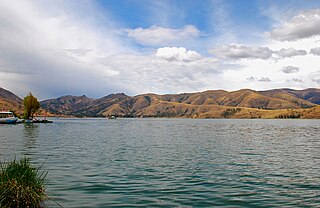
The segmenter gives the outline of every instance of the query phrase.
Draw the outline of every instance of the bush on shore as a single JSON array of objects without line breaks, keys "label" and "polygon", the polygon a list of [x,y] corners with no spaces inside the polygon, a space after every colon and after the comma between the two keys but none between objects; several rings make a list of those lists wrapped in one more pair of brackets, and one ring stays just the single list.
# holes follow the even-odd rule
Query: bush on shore
[{"label": "bush on shore", "polygon": [[41,170],[31,165],[30,160],[26,158],[24,158],[19,161],[15,159],[8,163],[0,163],[0,207],[8,208],[15,207],[31,207],[29,208],[37,207],[41,207],[42,203],[47,199],[44,186],[45,186],[46,180],[47,172]]}]

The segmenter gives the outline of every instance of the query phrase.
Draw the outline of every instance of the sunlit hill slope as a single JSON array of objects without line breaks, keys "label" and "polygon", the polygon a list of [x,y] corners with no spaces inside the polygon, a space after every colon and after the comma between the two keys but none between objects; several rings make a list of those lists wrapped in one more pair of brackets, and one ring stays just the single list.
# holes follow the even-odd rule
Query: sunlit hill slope
[{"label": "sunlit hill slope", "polygon": [[[64,96],[54,99],[40,101],[43,112],[49,112],[53,115],[87,117],[107,117],[113,115],[121,117],[174,117],[197,118],[320,118],[320,89],[313,88],[304,90],[279,89],[264,91],[256,91],[248,89],[244,89],[230,92],[222,90],[211,90],[203,92],[193,93],[159,95],[155,94],[145,94],[134,96],[128,96],[122,93],[113,94],[97,99],[89,98],[85,96]],[[7,90],[0,88],[0,108],[14,111],[21,114],[23,112],[22,99]]]},{"label": "sunlit hill slope", "polygon": [[283,89],[264,91],[256,91],[248,89],[241,90],[230,92],[222,90],[213,90],[195,93],[171,94],[164,95],[150,94],[145,94],[134,96],[128,96],[122,93],[114,94],[98,99],[94,99],[83,96],[66,96],[41,102],[41,106],[45,109],[53,113],[80,116],[101,116],[106,117],[112,115],[126,117],[179,117],[202,118],[319,118],[320,90],[316,89],[297,90]]}]

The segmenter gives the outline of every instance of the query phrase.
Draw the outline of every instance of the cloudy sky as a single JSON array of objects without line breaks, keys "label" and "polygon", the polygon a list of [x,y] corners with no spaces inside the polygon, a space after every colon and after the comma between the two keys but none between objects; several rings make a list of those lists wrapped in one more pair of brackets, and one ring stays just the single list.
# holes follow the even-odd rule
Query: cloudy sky
[{"label": "cloudy sky", "polygon": [[293,0],[289,1],[267,0],[121,0],[114,1],[49,0],[0,0],[0,86],[23,97],[31,90],[40,100],[69,94],[74,95],[85,95],[96,98],[112,93],[121,92],[132,95],[150,92],[159,94],[203,91],[213,89],[236,90],[246,88],[261,90],[280,88],[302,89],[320,86],[320,0]]}]

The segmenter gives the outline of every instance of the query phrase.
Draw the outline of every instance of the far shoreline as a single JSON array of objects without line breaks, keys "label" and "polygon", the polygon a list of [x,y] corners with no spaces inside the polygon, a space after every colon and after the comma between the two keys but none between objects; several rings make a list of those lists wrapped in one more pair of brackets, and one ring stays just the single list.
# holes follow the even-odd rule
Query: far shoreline
[{"label": "far shoreline", "polygon": [[[145,117],[128,117],[118,116],[120,117],[116,117],[116,119],[164,119],[194,119],[205,120],[209,119],[216,120],[316,120],[320,119],[320,118],[224,118],[206,117],[207,118],[201,117],[151,117],[153,116]],[[62,116],[58,117],[54,116],[48,116],[45,118],[64,119],[102,119],[113,120],[115,119],[110,119],[107,117],[95,117],[85,116],[81,117],[77,116]],[[35,116],[38,118],[44,118],[44,116]]]}]

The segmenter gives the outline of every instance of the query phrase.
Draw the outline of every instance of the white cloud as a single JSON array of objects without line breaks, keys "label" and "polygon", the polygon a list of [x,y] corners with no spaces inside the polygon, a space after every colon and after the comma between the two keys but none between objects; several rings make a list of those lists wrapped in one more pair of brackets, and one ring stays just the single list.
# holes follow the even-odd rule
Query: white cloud
[{"label": "white cloud", "polygon": [[223,58],[240,59],[267,59],[271,57],[273,53],[268,47],[251,47],[240,45],[235,45],[231,44],[233,45],[224,45],[216,47],[208,51],[215,56]]},{"label": "white cloud", "polygon": [[[109,93],[122,92],[133,95],[146,92],[169,93],[197,91],[209,89],[224,88],[225,82],[222,78],[224,71],[240,68],[234,64],[225,64],[213,58],[203,57],[197,52],[179,48],[167,48],[168,50],[158,51],[158,55],[137,55],[126,40],[120,40],[113,25],[107,25],[101,29],[101,24],[95,24],[89,20],[73,17],[72,11],[64,7],[68,2],[53,2],[54,6],[58,8],[58,13],[49,13],[47,8],[52,8],[50,2],[43,5],[30,1],[22,1],[20,6],[16,8],[16,4],[9,1],[0,1],[0,25],[1,29],[0,38],[0,86],[11,90],[21,96],[31,91],[40,99],[51,98],[67,94],[78,95],[86,94],[92,97],[100,97]],[[198,36],[198,32],[193,26],[187,26],[180,30],[165,30],[170,35],[178,35],[172,39],[178,41],[179,38],[192,38]]]},{"label": "white cloud", "polygon": [[86,55],[87,54],[92,51],[93,51],[93,49],[79,48],[77,49],[67,49],[65,50],[71,54],[71,55],[82,56]]},{"label": "white cloud", "polygon": [[270,78],[268,77],[261,77],[261,78],[257,80],[260,82],[271,82]]},{"label": "white cloud", "polygon": [[298,67],[290,66],[286,66],[284,67],[280,70],[284,73],[288,74],[295,73],[299,72],[299,68]]},{"label": "white cloud", "polygon": [[293,48],[289,48],[287,49],[283,48],[276,52],[276,53],[280,58],[284,58],[288,57],[299,56],[306,55],[307,53],[307,51],[303,50],[297,50]]},{"label": "white cloud", "polygon": [[316,10],[312,10],[304,11],[297,15],[293,17],[288,21],[283,23],[281,26],[274,29],[269,33],[267,35],[273,39],[281,41],[293,41],[305,38],[307,38],[320,35],[320,9],[314,9]]},{"label": "white cloud", "polygon": [[[97,95],[109,90],[110,92],[121,89],[118,83],[106,82],[106,77],[101,76],[101,74],[112,76],[118,73],[116,71],[100,67],[94,60],[98,57],[120,53],[126,51],[121,42],[114,32],[114,28],[106,23],[104,28],[94,28],[95,20],[89,19],[75,18],[79,14],[72,13],[78,9],[73,10],[67,9],[70,3],[61,1],[47,2],[19,1],[19,7],[16,2],[8,1],[0,1],[0,66],[1,80],[0,84],[5,84],[5,87],[23,96],[29,91],[33,92],[41,98],[45,98],[53,96],[62,95],[68,93]],[[80,2],[72,6],[86,7],[86,14],[98,13],[97,9],[91,10],[85,2]],[[15,82],[9,82],[13,77],[17,77]],[[53,7],[59,8],[56,11]]]},{"label": "white cloud", "polygon": [[299,78],[291,78],[293,79],[287,81],[291,82],[290,81],[299,83],[303,83],[304,82],[303,79]]},{"label": "white cloud", "polygon": [[306,50],[298,50],[291,47],[292,48],[282,48],[279,50],[272,50],[268,47],[259,47],[257,46],[253,47],[241,45],[236,45],[233,44],[229,45],[224,45],[218,46],[208,51],[215,56],[222,58],[239,59],[266,59],[273,58],[278,59],[289,58],[295,56],[303,56],[308,54]]},{"label": "white cloud", "polygon": [[163,47],[165,48],[161,48],[157,49],[157,51],[156,56],[163,59],[170,61],[184,61],[186,62],[198,60],[202,58],[200,54],[195,51],[187,50],[185,48],[181,47],[177,48],[178,47]]},{"label": "white cloud", "polygon": [[[228,58],[224,60],[233,63],[237,63],[242,66],[242,70],[224,71],[223,78],[237,88],[267,89],[274,88],[286,88],[303,89],[313,87],[319,87],[320,81],[319,73],[313,73],[317,70],[320,70],[316,66],[320,65],[320,60],[316,55],[320,53],[316,47],[319,42],[319,36],[312,36],[312,37],[290,41],[280,41],[273,39],[266,39],[259,44],[254,42],[255,47],[250,46],[253,42],[249,40],[248,45],[239,45],[235,44],[218,46],[209,51],[210,53],[219,58]],[[260,49],[263,53],[258,53],[256,49]],[[294,76],[299,72],[299,77]],[[285,66],[291,66],[287,68],[282,68]],[[291,67],[298,67],[297,68],[290,68]],[[284,73],[286,73],[284,80]]]},{"label": "white cloud", "polygon": [[310,54],[317,55],[315,56],[320,56],[320,47],[316,47],[318,48],[313,48],[310,50]]},{"label": "white cloud", "polygon": [[251,81],[256,81],[257,79],[257,78],[253,76],[249,76],[251,77],[246,78],[246,80]]},{"label": "white cloud", "polygon": [[266,82],[271,82],[271,79],[268,77],[261,77],[259,80],[257,77],[251,76],[247,78],[246,79],[246,80],[251,81]]},{"label": "white cloud", "polygon": [[168,61],[153,55],[148,56],[128,54],[122,55],[108,56],[99,60],[99,63],[105,66],[112,66],[115,70],[119,71],[119,76],[112,77],[112,82],[120,82],[131,89],[132,93],[148,93],[146,92],[161,93],[192,92],[201,90],[218,88],[223,85],[220,81],[224,71],[228,70],[237,69],[238,65],[223,64],[216,61],[218,60],[211,58],[204,58],[186,62],[184,61]]},{"label": "white cloud", "polygon": [[312,83],[314,83],[318,88],[320,85],[320,69],[319,71],[313,72],[309,74],[309,79],[311,79]]},{"label": "white cloud", "polygon": [[149,28],[143,28],[129,29],[127,30],[128,36],[129,37],[134,39],[139,43],[145,45],[160,46],[170,44],[175,42],[179,42],[189,40],[196,38],[200,35],[200,32],[195,26],[191,25],[186,25],[184,28],[180,29],[165,28],[160,26],[152,26]]},{"label": "white cloud", "polygon": [[[206,57],[203,51],[213,43],[217,44],[218,38],[223,45],[225,40],[238,42],[238,38],[225,37],[238,30],[233,28],[226,34],[222,28],[215,32],[214,37],[200,36],[200,31],[194,26],[188,26],[178,29],[157,26],[128,30],[127,35],[143,45],[152,46],[157,46],[158,50],[131,43],[122,33],[123,29],[111,18],[102,14],[95,8],[87,5],[95,4],[91,1],[81,1],[68,6],[70,1],[19,1],[19,7],[15,2],[3,0],[0,4],[0,87],[4,87],[23,96],[29,91],[42,98],[46,98],[69,94],[86,94],[90,96],[97,97],[116,92],[122,92],[133,95],[146,92],[167,93],[187,92],[214,89],[236,90],[241,88],[264,89],[287,87],[319,87],[320,81],[319,72],[314,73],[320,63],[319,54],[320,49],[315,47],[319,38],[315,37],[290,42],[270,40],[265,41],[262,46],[228,45],[219,46],[209,51],[216,57]],[[299,73],[300,78],[295,78],[293,74],[288,74],[283,79],[284,71],[280,70],[284,66],[298,66],[304,70]],[[229,24],[218,24],[216,27],[232,27],[232,20]],[[95,18],[103,17],[103,22],[97,22]],[[81,4],[82,12],[77,8]],[[295,72],[293,70],[285,69],[289,72]],[[136,52],[142,50],[144,54]],[[219,19],[223,23],[224,18]],[[309,55],[304,53],[310,51]]]}]

